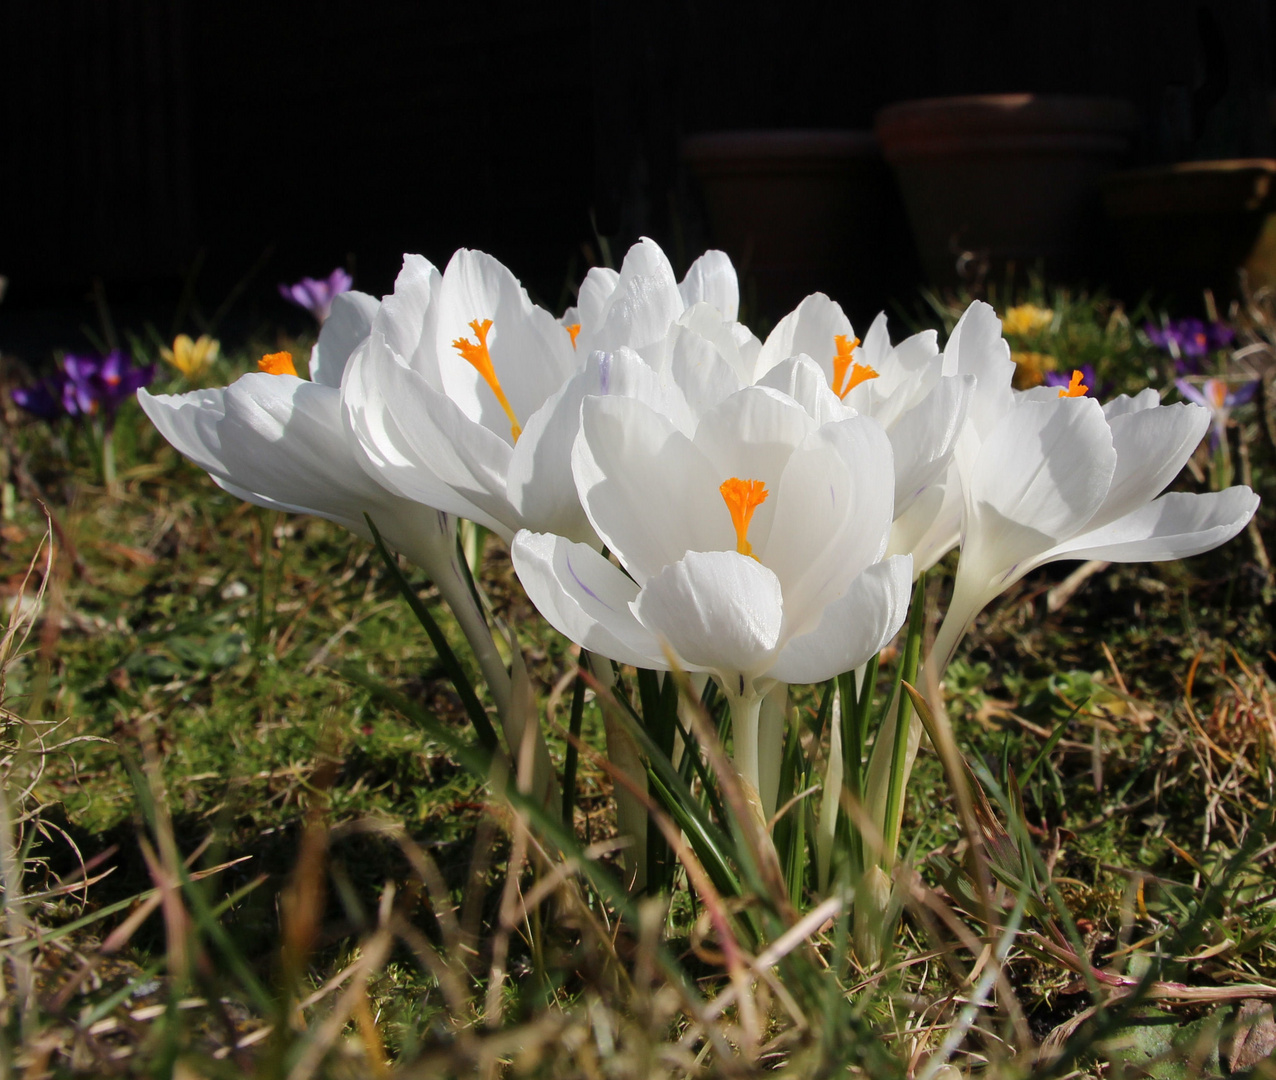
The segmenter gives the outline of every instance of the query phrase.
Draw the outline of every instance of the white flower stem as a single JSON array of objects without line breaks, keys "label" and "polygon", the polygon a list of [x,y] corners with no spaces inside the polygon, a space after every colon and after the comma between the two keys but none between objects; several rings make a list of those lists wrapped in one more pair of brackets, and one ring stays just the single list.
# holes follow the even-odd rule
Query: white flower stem
[{"label": "white flower stem", "polygon": [[[509,717],[512,700],[511,678],[493,639],[491,630],[468,583],[454,560],[449,560],[449,564],[433,575],[440,594],[451,610],[474,653],[500,718],[504,721]],[[516,745],[510,749],[517,752]]]},{"label": "white flower stem", "polygon": [[784,751],[784,740],[788,707],[788,683],[777,683],[767,694],[762,697],[758,717],[758,733],[757,737],[759,778],[759,789],[764,815],[768,821],[776,813]]},{"label": "white flower stem", "polygon": [[830,751],[824,781],[824,789],[817,829],[817,866],[819,887],[822,895],[827,895],[840,806],[840,799],[844,778],[844,752],[842,744],[842,731],[840,689],[835,689],[829,718],[830,728]]},{"label": "white flower stem", "polygon": [[760,794],[759,733],[759,716],[763,697],[755,691],[750,683],[744,693],[735,693],[735,687],[723,683],[723,689],[731,708],[733,744],[733,757],[736,767],[745,783],[747,796],[756,809],[760,819],[765,823]]},{"label": "white flower stem", "polygon": [[[903,801],[902,796],[892,809],[888,807],[888,795],[892,780],[892,764],[901,770],[895,774],[901,795],[906,788],[921,739],[921,721],[910,712],[909,727],[901,761],[895,754],[899,699],[892,702],[876,738],[869,763],[865,805],[884,837],[898,836],[902,819]],[[972,584],[970,576],[963,576],[959,567],[954,593],[947,613],[931,649],[918,669],[917,684],[919,688],[925,687],[932,676],[939,682],[965,634],[984,604],[978,587]],[[883,857],[893,862],[894,852],[884,852]]]},{"label": "white flower stem", "polygon": [[[888,869],[894,865],[903,813],[905,791],[916,749],[913,732],[919,725],[914,716],[910,699],[900,693],[898,704],[893,702],[891,711],[896,713],[896,724],[891,752],[891,762],[886,793],[883,835],[882,865]],[[923,628],[926,576],[924,572],[918,579],[914,591],[907,636],[901,661],[902,679],[912,684],[917,682]]]}]

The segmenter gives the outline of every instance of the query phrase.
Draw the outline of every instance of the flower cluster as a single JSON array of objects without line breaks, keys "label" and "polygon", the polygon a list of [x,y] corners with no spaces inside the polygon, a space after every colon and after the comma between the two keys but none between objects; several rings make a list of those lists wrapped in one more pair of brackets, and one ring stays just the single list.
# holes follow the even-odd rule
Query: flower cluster
[{"label": "flower cluster", "polygon": [[61,368],[32,387],[13,389],[12,394],[14,402],[31,414],[46,420],[54,420],[63,416],[100,418],[108,428],[112,425],[119,406],[153,380],[154,366],[136,366],[123,350],[114,350],[104,356],[65,355]]},{"label": "flower cluster", "polygon": [[1175,320],[1167,320],[1161,328],[1152,323],[1144,324],[1144,332],[1151,344],[1172,356],[1180,374],[1201,374],[1204,359],[1212,352],[1228,347],[1234,339],[1234,331],[1224,323],[1215,321],[1208,323],[1194,317]]},{"label": "flower cluster", "polygon": [[554,627],[591,653],[640,668],[697,672],[715,680],[732,708],[734,756],[765,817],[774,811],[783,726],[767,721],[761,702],[783,683],[818,683],[866,664],[901,628],[914,578],[953,548],[961,547],[954,595],[928,663],[943,669],[975,616],[995,596],[1036,567],[1060,559],[1164,560],[1204,552],[1236,534],[1254,513],[1258,498],[1244,486],[1206,494],[1161,494],[1205,435],[1210,413],[1195,404],[1161,405],[1154,390],[1100,404],[1089,372],[1071,372],[1060,385],[1013,390],[1014,365],[996,313],[978,301],[965,312],[942,351],[932,330],[892,343],[883,314],[859,337],[839,305],[821,293],[809,296],[761,341],[738,321],[738,283],[726,255],[707,251],[679,282],[661,248],[646,239],[628,251],[620,270],[591,269],[572,308],[560,320],[536,305],[505,266],[479,251],[458,250],[442,273],[423,258],[408,255],[390,296],[338,295],[311,357],[309,382],[273,357],[226,389],[140,399],[165,437],[230,491],[259,504],[320,514],[366,535],[365,512],[392,544],[431,573],[475,645],[504,720],[510,682],[456,562],[455,517],[479,523],[506,540],[527,596]]}]

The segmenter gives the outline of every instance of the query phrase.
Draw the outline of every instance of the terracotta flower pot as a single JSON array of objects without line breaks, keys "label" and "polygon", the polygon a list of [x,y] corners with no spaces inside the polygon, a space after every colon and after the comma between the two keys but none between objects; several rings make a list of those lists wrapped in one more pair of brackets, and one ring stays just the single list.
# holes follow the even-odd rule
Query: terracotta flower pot
[{"label": "terracotta flower pot", "polygon": [[885,155],[897,174],[923,266],[933,283],[950,286],[971,277],[973,266],[1001,275],[1010,264],[1026,269],[1040,262],[1052,276],[1071,276],[1101,269],[1102,225],[1099,179],[1118,164],[1127,151],[1138,116],[1132,104],[1116,99],[1017,94],[946,98],[905,102],[889,106],[877,114],[875,128]]},{"label": "terracotta flower pot", "polygon": [[812,291],[824,291],[842,302],[858,321],[875,312],[910,279],[903,212],[872,132],[839,130],[720,131],[684,138],[681,152],[703,192],[713,242],[731,256],[742,276],[745,300],[764,321],[778,318]]},{"label": "terracotta flower pot", "polygon": [[1252,286],[1276,286],[1276,159],[1235,159],[1193,162],[1113,173],[1104,180],[1104,204],[1117,226],[1127,275],[1132,289],[1154,288],[1173,294],[1186,304],[1197,300],[1205,288],[1213,289],[1220,299],[1232,298],[1238,291],[1238,271],[1244,269]]}]

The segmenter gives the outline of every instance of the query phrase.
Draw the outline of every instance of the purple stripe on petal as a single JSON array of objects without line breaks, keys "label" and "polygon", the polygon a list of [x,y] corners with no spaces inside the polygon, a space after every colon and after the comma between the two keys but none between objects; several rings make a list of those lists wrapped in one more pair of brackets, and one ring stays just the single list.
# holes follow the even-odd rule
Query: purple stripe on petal
[{"label": "purple stripe on petal", "polygon": [[575,571],[572,564],[570,551],[566,553],[566,562],[568,570],[574,580],[586,594],[595,600],[609,611],[614,611],[614,609],[600,598],[593,590],[588,587]]}]

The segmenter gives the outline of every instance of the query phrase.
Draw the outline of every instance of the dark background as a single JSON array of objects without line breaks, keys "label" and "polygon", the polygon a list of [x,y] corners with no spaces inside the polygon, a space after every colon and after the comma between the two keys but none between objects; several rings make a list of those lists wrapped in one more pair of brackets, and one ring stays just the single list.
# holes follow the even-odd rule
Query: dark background
[{"label": "dark background", "polygon": [[1066,3],[806,2],[651,0],[638,4],[593,0],[422,2],[407,0],[0,0],[0,271],[11,283],[0,309],[0,348],[29,353],[78,344],[76,326],[93,320],[93,297],[104,298],[118,321],[153,319],[165,334],[187,285],[206,316],[239,290],[219,331],[231,338],[264,320],[296,318],[275,295],[275,284],[346,265],[366,292],[388,292],[404,251],[420,251],[441,266],[458,245],[488,249],[519,274],[539,301],[560,308],[606,237],[617,252],[642,233],[654,236],[680,265],[713,239],[677,149],[683,134],[738,127],[870,128],[875,110],[895,100],[950,94],[1015,91],[1117,95],[1134,101],[1143,117],[1134,155],[1143,162],[1271,154],[1270,0],[1072,0]]}]

